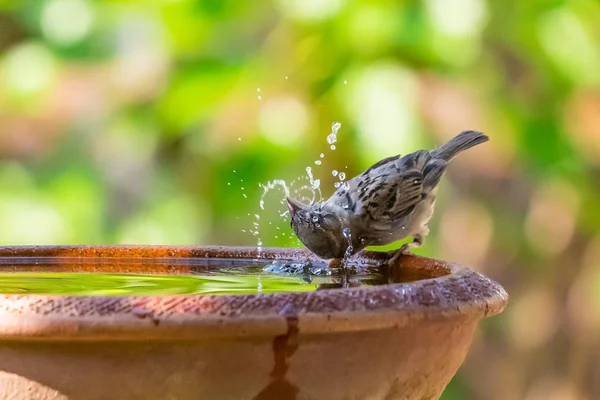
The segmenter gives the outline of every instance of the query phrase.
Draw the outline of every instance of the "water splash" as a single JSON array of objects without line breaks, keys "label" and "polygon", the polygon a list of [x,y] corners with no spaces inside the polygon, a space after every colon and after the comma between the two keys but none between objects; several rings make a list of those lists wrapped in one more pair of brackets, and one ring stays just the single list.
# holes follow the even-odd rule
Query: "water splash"
[{"label": "water splash", "polygon": [[[283,180],[274,180],[268,182],[264,184],[259,183],[259,187],[263,189],[259,202],[259,206],[261,210],[265,210],[265,198],[270,191],[279,188],[283,190],[285,197],[289,197],[290,192],[286,182]],[[261,217],[258,213],[254,215],[255,220],[253,223],[255,230],[251,231],[253,235],[257,237],[257,258],[261,258],[262,248],[263,245],[262,238],[260,235],[260,221]]]},{"label": "water splash", "polygon": [[290,191],[287,184],[286,180],[272,180],[274,181],[269,181],[265,184],[258,184],[263,190],[259,203],[261,210],[264,210],[264,201],[267,194],[272,190],[279,187],[283,190],[286,197],[290,197]]},{"label": "water splash", "polygon": [[351,231],[349,227],[345,227],[342,232],[344,237],[345,237],[348,242],[349,245],[344,255],[344,264],[348,258],[353,254],[354,248],[353,250],[352,240],[352,236]]},{"label": "water splash", "polygon": [[[312,167],[308,166],[305,169],[306,174],[290,182],[283,180],[274,180],[264,183],[259,183],[259,187],[263,190],[259,201],[259,207],[261,211],[265,211],[265,201],[270,192],[277,190],[283,191],[284,196],[281,196],[280,204],[284,205],[283,209],[279,209],[278,214],[281,219],[289,219],[289,211],[286,206],[286,197],[293,197],[305,204],[312,205],[322,200],[321,184],[321,180],[315,178],[315,174]],[[262,249],[262,237],[260,233],[260,227],[261,215],[254,213],[254,221],[249,233],[257,238],[258,258],[260,258]],[[338,140],[337,135],[341,126],[341,122],[333,122],[331,132],[327,137],[327,142],[330,146],[330,149],[335,150],[335,144]],[[315,169],[321,166],[325,157],[325,153],[320,153],[319,158],[314,161]],[[285,232],[278,232],[277,238],[287,236]],[[336,176],[339,172],[335,171],[332,175]],[[268,225],[272,225],[272,221],[268,221]],[[257,88],[257,92],[261,92],[260,88]],[[262,96],[258,96],[259,101]],[[245,192],[242,196],[246,197]],[[305,184],[301,184],[307,181],[309,181]],[[340,186],[343,183],[338,182]],[[280,227],[276,227],[278,231]],[[293,234],[288,236],[293,237]]]},{"label": "water splash", "polygon": [[310,167],[306,167],[306,172],[309,179],[310,185],[313,190],[318,190],[319,194],[321,193],[320,190],[320,179],[314,179],[314,176],[312,172],[312,168]]},{"label": "water splash", "polygon": [[332,125],[332,131],[327,137],[327,143],[331,145],[337,142],[337,134],[339,130],[341,127],[341,123],[339,122],[334,122]]},{"label": "water splash", "polygon": [[346,173],[342,172],[339,172],[334,170],[334,172],[332,172],[333,175],[338,177],[339,181],[334,183],[334,188],[338,188],[342,187],[344,190],[348,190],[350,187],[349,183],[345,181],[346,177]]}]

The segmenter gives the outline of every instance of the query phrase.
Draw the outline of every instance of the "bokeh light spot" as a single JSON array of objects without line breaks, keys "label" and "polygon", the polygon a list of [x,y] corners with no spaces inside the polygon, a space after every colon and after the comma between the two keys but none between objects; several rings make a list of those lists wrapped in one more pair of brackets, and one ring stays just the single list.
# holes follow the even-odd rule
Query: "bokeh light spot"
[{"label": "bokeh light spot", "polygon": [[540,255],[551,256],[556,255],[564,251],[570,242],[575,232],[576,219],[579,208],[580,198],[575,188],[567,182],[559,180],[542,183],[531,199],[529,212],[526,219],[525,232],[528,240],[534,248]]},{"label": "bokeh light spot", "polygon": [[547,343],[555,333],[558,327],[559,320],[557,314],[555,299],[547,287],[529,287],[528,290],[512,301],[511,308],[508,313],[509,321],[508,326],[512,341],[517,349],[532,349],[540,347]]},{"label": "bokeh light spot", "polygon": [[44,34],[50,41],[60,45],[70,45],[80,41],[88,35],[93,25],[93,9],[87,1],[83,0],[50,0],[46,4],[42,11],[41,20],[41,27]]},{"label": "bokeh light spot", "polygon": [[32,42],[27,42],[13,47],[5,56],[2,67],[2,85],[9,95],[17,97],[26,97],[39,95],[45,90],[49,88],[53,81],[55,73],[55,64],[53,55],[49,52],[47,48],[40,44]]},{"label": "bokeh light spot", "polygon": [[488,18],[488,11],[484,0],[428,0],[425,3],[429,18],[434,29],[445,36],[452,37],[470,37],[479,34],[487,22]]},{"label": "bokeh light spot", "polygon": [[471,201],[463,201],[451,203],[443,215],[440,226],[444,258],[452,260],[474,267],[480,264],[486,255],[490,246],[493,233],[493,222],[489,212],[486,208],[479,204]]},{"label": "bokeh light spot", "polygon": [[350,74],[353,85],[342,85],[339,93],[341,102],[346,106],[348,115],[354,118],[359,130],[359,137],[361,146],[368,157],[374,159],[398,153],[400,149],[416,149],[419,144],[418,138],[419,126],[417,110],[418,83],[411,72],[396,64],[390,63],[378,63]]},{"label": "bokeh light spot", "polygon": [[569,78],[575,83],[584,84],[600,83],[600,74],[597,69],[600,64],[600,51],[587,32],[579,17],[570,11],[563,9],[557,9],[546,13],[538,20],[538,35],[541,46],[555,65]]},{"label": "bokeh light spot", "polygon": [[270,141],[279,145],[287,146],[292,144],[305,132],[308,125],[309,116],[305,105],[296,98],[288,97],[281,97],[267,100],[260,111],[259,118],[259,127],[262,135]]},{"label": "bokeh light spot", "polygon": [[340,11],[346,0],[279,0],[279,2],[281,9],[284,14],[292,19],[309,22],[325,20],[335,15]]}]

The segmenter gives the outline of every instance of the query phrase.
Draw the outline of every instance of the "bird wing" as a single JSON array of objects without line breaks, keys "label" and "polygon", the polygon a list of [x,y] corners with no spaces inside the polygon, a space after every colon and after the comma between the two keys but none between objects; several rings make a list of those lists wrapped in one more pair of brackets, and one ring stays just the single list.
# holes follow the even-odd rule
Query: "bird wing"
[{"label": "bird wing", "polygon": [[340,188],[332,197],[332,201],[353,212],[358,211],[363,218],[367,218],[370,224],[375,223],[382,223],[384,227],[410,214],[421,199],[432,189],[436,186],[447,165],[444,160],[434,159],[428,151],[424,150],[412,153],[402,157],[398,155],[386,158],[373,165],[362,174],[349,181],[348,189]]},{"label": "bird wing", "polygon": [[375,185],[366,192],[366,202],[364,210],[371,220],[376,221],[384,222],[397,220],[410,213],[422,197],[423,185],[423,179],[422,172],[417,169],[410,169],[401,172],[400,174],[384,175],[381,176],[380,183]]},{"label": "bird wing", "polygon": [[419,152],[410,154],[404,157],[396,156],[387,158],[374,165],[356,178],[352,188],[352,192],[358,203],[362,205],[361,213],[372,222],[378,222],[385,223],[397,220],[410,213],[422,197],[423,189],[423,168],[430,157],[428,152]]}]

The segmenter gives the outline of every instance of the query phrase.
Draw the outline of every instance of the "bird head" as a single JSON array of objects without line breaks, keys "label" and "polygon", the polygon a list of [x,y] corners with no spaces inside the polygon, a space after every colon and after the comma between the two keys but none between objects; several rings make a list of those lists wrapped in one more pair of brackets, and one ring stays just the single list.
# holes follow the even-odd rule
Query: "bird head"
[{"label": "bird head", "polygon": [[291,226],[302,243],[310,250],[318,256],[325,259],[336,258],[342,258],[348,246],[348,242],[343,235],[343,227],[342,218],[337,214],[335,209],[325,203],[316,203],[312,205],[306,205],[295,199],[287,197],[287,202],[291,217]]}]

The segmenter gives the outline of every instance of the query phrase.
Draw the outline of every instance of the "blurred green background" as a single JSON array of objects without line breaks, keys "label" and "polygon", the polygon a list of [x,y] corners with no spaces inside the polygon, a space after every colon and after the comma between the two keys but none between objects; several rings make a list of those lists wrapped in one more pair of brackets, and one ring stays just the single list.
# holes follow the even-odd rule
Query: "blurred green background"
[{"label": "blurred green background", "polygon": [[[296,180],[295,189],[307,183],[305,168],[310,165],[326,197],[333,193],[333,168],[352,176],[385,156],[436,146],[466,128],[488,132],[491,142],[466,153],[453,163],[443,182],[430,236],[419,253],[465,263],[505,285],[512,302],[505,313],[484,323],[461,370],[442,399],[576,400],[600,399],[600,2],[593,0],[432,0],[422,1],[326,0],[150,0],[128,1],[54,0],[0,0],[0,245],[100,243],[257,245],[259,237],[265,246],[299,246],[283,218],[282,191],[275,190],[266,197],[265,211],[260,209],[261,184],[274,179]],[[334,152],[326,141],[334,121],[342,122]]]}]

